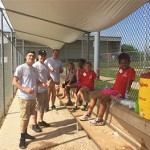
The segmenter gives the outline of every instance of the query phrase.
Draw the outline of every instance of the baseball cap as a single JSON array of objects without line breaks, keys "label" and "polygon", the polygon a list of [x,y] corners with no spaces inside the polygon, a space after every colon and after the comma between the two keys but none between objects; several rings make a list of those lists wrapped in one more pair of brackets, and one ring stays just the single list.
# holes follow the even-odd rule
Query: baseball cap
[{"label": "baseball cap", "polygon": [[44,50],[40,50],[38,53],[38,55],[46,55],[46,51]]}]

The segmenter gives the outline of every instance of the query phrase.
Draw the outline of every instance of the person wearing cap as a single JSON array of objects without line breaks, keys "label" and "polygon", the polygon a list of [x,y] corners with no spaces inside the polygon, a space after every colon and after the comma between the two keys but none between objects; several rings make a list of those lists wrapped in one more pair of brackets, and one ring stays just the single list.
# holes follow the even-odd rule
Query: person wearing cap
[{"label": "person wearing cap", "polygon": [[31,50],[29,50],[26,55],[25,63],[21,65],[20,65],[16,68],[12,82],[13,85],[19,89],[19,95],[18,97],[20,109],[20,130],[21,136],[19,146],[21,149],[25,149],[26,147],[26,139],[35,139],[35,137],[30,135],[27,133],[27,129],[30,117],[30,116],[35,114],[36,96],[36,91],[37,85],[47,86],[47,84],[39,81],[39,74],[37,70],[37,69],[32,66],[34,62],[35,58],[35,52]]},{"label": "person wearing cap", "polygon": [[52,104],[51,109],[53,110],[57,110],[55,104],[56,95],[58,94],[60,81],[60,73],[64,72],[63,71],[62,62],[58,59],[59,51],[60,50],[57,49],[53,50],[52,57],[49,58],[45,60],[45,64],[48,65],[50,72],[50,76],[52,77],[53,83],[54,81],[55,86],[50,86],[49,91],[49,97],[52,92],[51,101],[52,99]]},{"label": "person wearing cap", "polygon": [[[36,108],[36,113],[33,115],[32,116],[33,123],[32,128],[35,132],[42,132],[41,128],[38,126],[49,127],[50,127],[50,124],[49,124],[44,121],[43,120],[44,112],[45,108],[47,108],[49,101],[48,93],[48,89],[47,87],[39,86],[38,85],[37,91]],[[46,58],[46,51],[44,50],[40,50],[38,53],[38,61],[33,64],[33,68],[34,67],[38,70],[39,76],[40,81],[43,82],[49,82],[49,85],[51,81],[52,82],[51,78],[49,74],[49,69],[47,65],[45,64],[44,63],[44,62]],[[38,122],[37,124],[37,120],[38,118]]]}]

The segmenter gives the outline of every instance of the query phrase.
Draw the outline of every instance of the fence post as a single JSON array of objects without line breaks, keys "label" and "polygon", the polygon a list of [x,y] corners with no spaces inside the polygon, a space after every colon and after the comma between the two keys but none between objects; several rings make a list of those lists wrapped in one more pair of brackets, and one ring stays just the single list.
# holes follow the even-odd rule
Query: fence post
[{"label": "fence post", "polygon": [[3,11],[1,8],[1,31],[2,29],[1,35],[2,39],[1,37],[1,55],[2,59],[1,57],[2,67],[2,86],[3,90],[2,94],[3,104],[3,116],[5,116],[5,73],[4,68],[5,70],[4,65],[4,40],[3,25]]}]

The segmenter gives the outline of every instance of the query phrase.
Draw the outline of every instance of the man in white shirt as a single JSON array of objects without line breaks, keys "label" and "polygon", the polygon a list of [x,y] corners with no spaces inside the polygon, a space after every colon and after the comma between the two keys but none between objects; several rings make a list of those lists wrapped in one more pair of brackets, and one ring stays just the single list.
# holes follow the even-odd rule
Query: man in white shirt
[{"label": "man in white shirt", "polygon": [[31,115],[35,114],[36,96],[36,92],[37,84],[39,84],[45,86],[47,85],[45,84],[40,82],[39,79],[39,75],[37,69],[32,66],[33,62],[34,64],[35,56],[35,52],[33,51],[28,51],[26,55],[26,62],[23,64],[17,67],[15,72],[14,75],[12,83],[15,86],[19,89],[19,95],[18,100],[19,98],[20,114],[20,128],[21,136],[19,146],[21,149],[25,149],[26,147],[25,139],[35,139],[35,137],[30,135],[27,133],[27,129],[29,121]]},{"label": "man in white shirt", "polygon": [[52,92],[52,94],[51,98],[52,102],[52,110],[57,110],[55,106],[56,93],[57,94],[58,94],[60,81],[60,73],[64,72],[63,71],[62,63],[59,59],[58,61],[59,50],[56,49],[54,50],[53,51],[52,57],[49,58],[45,60],[45,64],[48,65],[50,71],[50,75],[54,83],[55,83],[53,87],[53,85],[50,85],[49,92],[49,97]]},{"label": "man in white shirt", "polygon": [[[36,107],[36,111],[35,115],[32,115],[32,119],[33,123],[32,129],[36,132],[42,132],[41,128],[38,126],[49,127],[50,127],[50,124],[49,124],[44,121],[43,120],[44,113],[44,109],[48,107],[49,104],[48,89],[47,87],[39,86],[38,87],[37,92]],[[34,66],[38,71],[39,75],[39,79],[40,81],[45,83],[48,82],[48,85],[51,81],[51,79],[48,66],[45,64],[44,63],[44,62],[46,58],[46,51],[42,50],[41,49],[38,53],[38,61],[33,64],[33,68]],[[37,122],[37,118],[38,120],[38,125]]]}]

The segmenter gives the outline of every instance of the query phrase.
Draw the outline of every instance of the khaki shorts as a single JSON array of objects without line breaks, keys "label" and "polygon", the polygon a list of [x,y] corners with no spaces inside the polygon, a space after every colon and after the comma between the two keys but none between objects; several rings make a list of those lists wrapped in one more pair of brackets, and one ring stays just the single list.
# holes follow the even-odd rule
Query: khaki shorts
[{"label": "khaki shorts", "polygon": [[37,101],[36,107],[36,111],[38,111],[43,112],[45,108],[47,108],[49,106],[49,102],[48,91],[44,91],[46,92],[38,93],[37,94],[37,98],[36,103]]},{"label": "khaki shorts", "polygon": [[22,118],[24,120],[29,120],[30,116],[35,114],[35,110],[36,100],[27,100],[19,98],[17,99],[19,99],[20,113],[20,118]]}]

